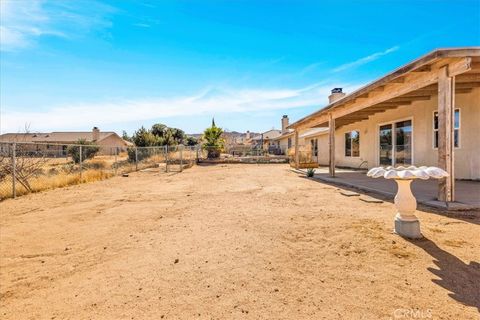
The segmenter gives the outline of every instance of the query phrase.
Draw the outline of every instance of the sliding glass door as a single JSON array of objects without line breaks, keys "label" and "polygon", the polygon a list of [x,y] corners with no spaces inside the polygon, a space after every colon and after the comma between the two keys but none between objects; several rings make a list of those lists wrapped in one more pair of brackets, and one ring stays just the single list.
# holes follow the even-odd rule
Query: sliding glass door
[{"label": "sliding glass door", "polygon": [[380,165],[392,165],[393,157],[393,151],[392,128],[392,124],[386,124],[388,125],[384,125],[380,126],[380,160]]},{"label": "sliding glass door", "polygon": [[379,161],[380,165],[392,166],[407,165],[412,165],[412,140],[413,138],[412,123],[411,119],[389,124],[381,125],[379,129]]}]

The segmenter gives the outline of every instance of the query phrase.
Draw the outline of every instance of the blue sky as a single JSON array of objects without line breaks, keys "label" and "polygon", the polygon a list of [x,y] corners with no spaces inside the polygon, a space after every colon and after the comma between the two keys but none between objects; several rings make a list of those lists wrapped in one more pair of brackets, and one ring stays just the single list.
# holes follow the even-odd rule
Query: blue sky
[{"label": "blue sky", "polygon": [[95,126],[108,130],[133,132],[137,128],[158,122],[181,128],[190,133],[201,132],[215,116],[217,125],[230,130],[245,131],[263,131],[280,126],[281,115],[288,114],[292,122],[326,105],[329,90],[338,86],[349,92],[436,48],[480,45],[480,0],[456,1],[149,1],[67,1],[1,0],[0,71],[1,132],[20,132],[27,125],[31,131],[88,130]]}]

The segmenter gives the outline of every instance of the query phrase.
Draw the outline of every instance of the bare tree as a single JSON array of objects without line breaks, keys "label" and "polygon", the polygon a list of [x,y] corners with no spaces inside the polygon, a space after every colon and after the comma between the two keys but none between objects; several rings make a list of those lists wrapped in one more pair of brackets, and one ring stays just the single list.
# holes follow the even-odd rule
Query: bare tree
[{"label": "bare tree", "polygon": [[[44,167],[48,160],[46,157],[44,152],[37,150],[33,144],[17,143],[15,147],[16,154],[15,159],[15,175],[16,181],[20,183],[27,191],[33,191],[30,183],[32,178],[42,173]],[[13,142],[6,148],[2,148],[2,152],[0,154],[0,179],[4,179],[9,176],[13,176]],[[19,135],[14,139],[18,142],[26,142],[26,135]],[[26,127],[27,135],[28,133],[28,127]]]}]

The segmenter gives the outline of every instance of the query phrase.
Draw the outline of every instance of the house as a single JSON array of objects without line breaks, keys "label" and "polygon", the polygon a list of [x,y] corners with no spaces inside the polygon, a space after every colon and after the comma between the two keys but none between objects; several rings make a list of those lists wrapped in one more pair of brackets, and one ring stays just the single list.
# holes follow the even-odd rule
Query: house
[{"label": "house", "polygon": [[234,131],[224,131],[222,135],[222,136],[225,141],[225,145],[228,146],[232,147],[240,145],[245,145],[251,138],[252,133],[249,130],[245,133]]},{"label": "house", "polygon": [[288,150],[293,147],[294,131],[293,129],[287,129],[287,128],[289,124],[289,120],[288,115],[283,115],[282,119],[281,120],[281,134],[276,137],[272,139],[272,143],[275,148],[276,154],[281,154],[286,155],[288,154]]},{"label": "house", "polygon": [[[335,167],[368,168],[379,166],[422,165],[437,166],[447,171],[451,176],[439,181],[438,199],[442,201],[455,201],[455,179],[480,180],[480,47],[466,47],[435,50],[403,66],[348,95],[339,88],[332,90],[329,103],[323,108],[291,124],[288,128],[295,131],[294,136],[297,141],[301,132],[313,128],[325,128],[316,135],[306,137],[310,142],[313,138],[318,152],[317,161],[321,164],[329,164],[329,175],[335,176]],[[295,153],[295,162],[298,167],[300,154],[297,147]]]},{"label": "house", "polygon": [[261,149],[266,151],[276,149],[277,144],[275,143],[273,139],[281,135],[281,130],[272,129],[257,135],[254,136],[247,142],[250,143],[253,148],[256,148]]},{"label": "house", "polygon": [[100,147],[99,154],[114,154],[118,150],[125,150],[129,146],[133,146],[132,143],[123,139],[116,132],[102,132],[95,126],[92,131],[80,132],[61,132],[39,133],[8,133],[0,135],[0,143],[6,143],[16,142],[24,144],[23,150],[33,152],[46,151],[52,156],[64,156],[66,153],[67,145],[76,143],[81,139],[87,142],[94,143]]},{"label": "house", "polygon": [[[312,162],[320,164],[325,164],[324,159],[326,154],[327,154],[325,150],[318,149],[324,146],[322,143],[318,143],[319,138],[327,133],[328,133],[328,128],[319,127],[321,128],[314,128],[307,130],[304,132],[300,133],[299,137],[300,141],[303,141],[304,147],[303,151],[309,154],[305,157],[307,162]],[[327,161],[328,164],[328,158]]]}]

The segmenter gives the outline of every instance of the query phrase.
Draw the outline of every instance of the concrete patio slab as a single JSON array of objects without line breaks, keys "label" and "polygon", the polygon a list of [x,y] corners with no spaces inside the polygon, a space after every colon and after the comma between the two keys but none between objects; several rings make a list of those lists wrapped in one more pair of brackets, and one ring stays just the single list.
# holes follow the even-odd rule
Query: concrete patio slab
[{"label": "concrete patio slab", "polygon": [[359,193],[347,190],[341,190],[340,193],[345,196],[350,197],[354,196],[358,196],[360,195]]},{"label": "concrete patio slab", "polygon": [[[476,210],[480,210],[480,181],[468,181],[458,180],[455,182],[456,192],[456,201],[452,203],[446,203],[437,200],[437,190],[438,182],[434,180],[415,180],[412,184],[412,191],[416,198],[418,203],[443,210],[461,211]],[[389,199],[393,199],[397,191],[397,186],[394,181],[386,179],[373,179],[366,176],[366,170],[336,169],[336,177],[329,177],[328,168],[321,167],[316,169],[313,179],[373,193],[381,195]],[[300,169],[292,169],[294,172],[306,174],[306,170]]]},{"label": "concrete patio slab", "polygon": [[372,197],[364,195],[362,195],[358,198],[362,201],[369,203],[383,203],[383,201],[379,199]]}]

